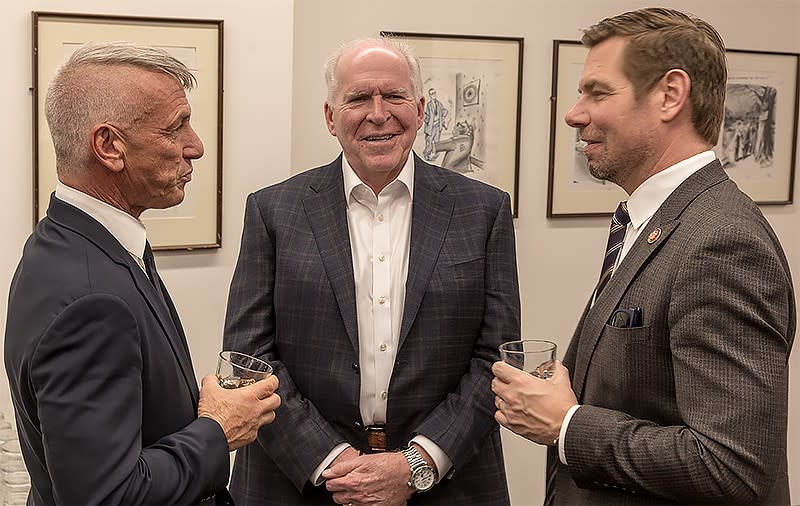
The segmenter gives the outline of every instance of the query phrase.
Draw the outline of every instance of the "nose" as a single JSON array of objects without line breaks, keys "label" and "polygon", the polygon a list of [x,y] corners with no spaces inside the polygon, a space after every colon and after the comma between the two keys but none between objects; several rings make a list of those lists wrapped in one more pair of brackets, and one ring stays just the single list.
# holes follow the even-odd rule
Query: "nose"
[{"label": "nose", "polygon": [[390,115],[389,111],[386,109],[383,97],[380,95],[376,95],[372,97],[370,110],[368,115],[368,119],[373,122],[379,124],[385,122],[389,119]]},{"label": "nose", "polygon": [[188,136],[183,149],[183,157],[189,159],[198,159],[202,157],[204,153],[204,146],[202,141],[192,127],[189,126],[187,134]]},{"label": "nose", "polygon": [[576,102],[567,112],[564,119],[569,126],[575,128],[584,128],[589,122],[589,117],[579,98]]}]

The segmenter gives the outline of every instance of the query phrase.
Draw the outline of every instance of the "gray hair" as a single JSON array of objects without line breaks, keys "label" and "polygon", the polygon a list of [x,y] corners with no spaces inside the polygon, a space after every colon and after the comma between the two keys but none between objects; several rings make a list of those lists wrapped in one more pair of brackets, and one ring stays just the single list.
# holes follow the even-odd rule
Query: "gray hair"
[{"label": "gray hair", "polygon": [[77,170],[88,161],[87,132],[93,125],[105,122],[120,126],[129,124],[142,116],[144,104],[132,99],[131,94],[120,77],[109,71],[116,67],[125,67],[166,74],[176,79],[186,91],[193,89],[196,83],[195,78],[184,64],[162,49],[125,42],[91,42],[81,46],[57,70],[49,85],[45,101],[45,113],[51,134],[59,173]]},{"label": "gray hair", "polygon": [[324,74],[328,92],[327,101],[330,105],[334,105],[338,86],[335,73],[341,57],[353,49],[360,46],[375,47],[384,47],[402,56],[407,63],[413,87],[414,98],[418,99],[423,96],[421,74],[418,60],[410,46],[401,39],[392,37],[373,37],[353,40],[342,45],[328,57],[324,69]]}]

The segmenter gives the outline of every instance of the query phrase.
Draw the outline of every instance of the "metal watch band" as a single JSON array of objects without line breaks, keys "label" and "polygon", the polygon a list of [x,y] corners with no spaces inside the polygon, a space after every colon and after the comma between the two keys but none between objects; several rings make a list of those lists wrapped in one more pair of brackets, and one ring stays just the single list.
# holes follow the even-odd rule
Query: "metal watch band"
[{"label": "metal watch band", "polygon": [[414,480],[415,473],[422,468],[428,468],[435,478],[435,472],[431,466],[423,459],[417,448],[413,446],[410,446],[401,451],[401,452],[409,463],[410,469],[410,478],[407,484],[410,487],[418,491],[424,491],[430,489],[428,488],[421,490],[415,485]]}]

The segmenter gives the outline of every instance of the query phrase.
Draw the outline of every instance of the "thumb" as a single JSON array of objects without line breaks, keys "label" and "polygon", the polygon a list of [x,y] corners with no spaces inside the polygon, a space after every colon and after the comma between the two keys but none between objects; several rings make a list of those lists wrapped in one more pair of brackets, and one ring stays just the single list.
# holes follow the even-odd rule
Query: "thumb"
[{"label": "thumb", "polygon": [[207,374],[202,378],[201,382],[201,386],[202,388],[206,388],[208,387],[210,383],[212,383],[218,386],[218,380],[216,375],[214,374]]},{"label": "thumb", "polygon": [[359,457],[345,460],[334,465],[323,471],[321,476],[326,479],[331,479],[341,477],[346,475],[355,469],[358,465]]}]

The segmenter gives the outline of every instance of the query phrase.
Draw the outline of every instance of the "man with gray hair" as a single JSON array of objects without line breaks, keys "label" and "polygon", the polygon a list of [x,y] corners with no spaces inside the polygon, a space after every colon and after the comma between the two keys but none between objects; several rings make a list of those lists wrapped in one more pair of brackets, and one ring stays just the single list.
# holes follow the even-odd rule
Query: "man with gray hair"
[{"label": "man with gray hair", "polygon": [[93,43],[81,46],[57,72],[47,92],[46,113],[55,148],[58,183],[46,215],[27,242],[11,285],[5,341],[5,360],[24,459],[32,480],[28,504],[154,504],[231,503],[226,489],[229,473],[229,452],[253,441],[260,426],[273,421],[279,402],[276,377],[236,390],[223,390],[212,375],[205,376],[199,391],[184,333],[173,303],[157,272],[140,214],[146,209],[171,207],[181,202],[192,173],[192,160],[203,156],[203,144],[190,125],[190,106],[185,93],[195,82],[187,67],[162,50],[125,43]]},{"label": "man with gray hair", "polygon": [[251,194],[247,201],[240,257],[231,285],[224,341],[226,346],[262,356],[272,363],[281,381],[284,402],[278,421],[261,431],[258,442],[238,451],[230,490],[238,503],[253,504],[378,504],[503,505],[509,501],[498,425],[493,420],[490,364],[499,357],[498,344],[519,336],[519,299],[510,197],[505,192],[429,163],[412,153],[412,145],[423,120],[425,103],[417,61],[406,45],[390,38],[352,41],[330,56],[325,74],[329,93],[323,109],[329,133],[336,137],[344,152],[330,163]]}]

